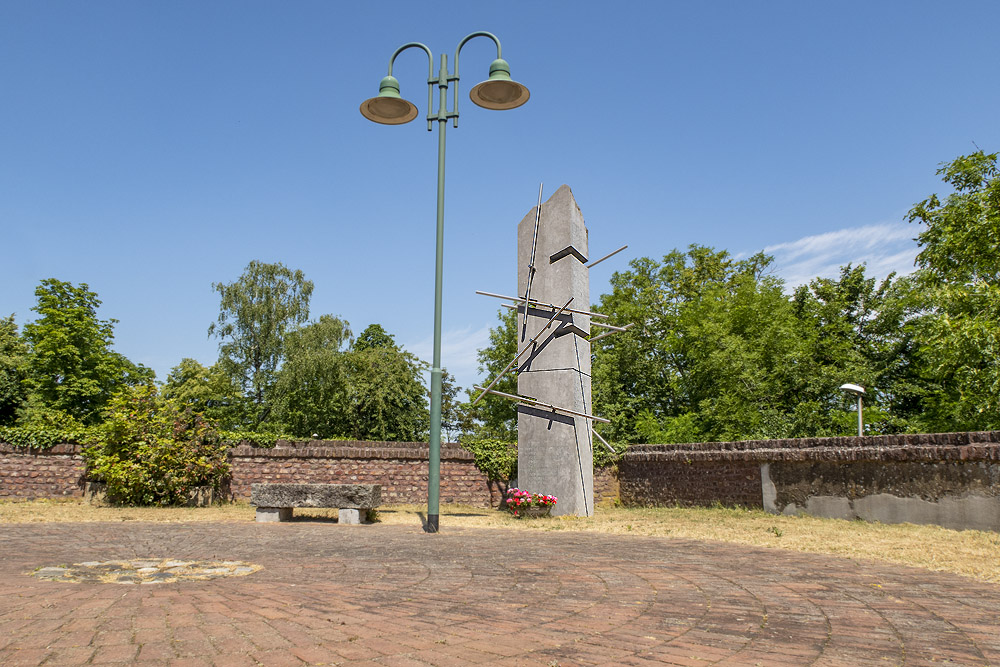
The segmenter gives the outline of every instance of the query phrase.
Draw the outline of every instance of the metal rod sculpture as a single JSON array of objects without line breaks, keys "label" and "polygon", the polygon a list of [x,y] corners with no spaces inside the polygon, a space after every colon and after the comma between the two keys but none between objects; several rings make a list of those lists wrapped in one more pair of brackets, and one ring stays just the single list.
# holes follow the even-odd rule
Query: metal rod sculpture
[{"label": "metal rod sculpture", "polygon": [[[568,186],[562,186],[543,204],[540,184],[538,205],[524,217],[518,228],[518,283],[524,287],[523,295],[510,296],[480,291],[476,293],[510,302],[502,305],[517,311],[520,342],[528,338],[508,365],[485,386],[474,387],[480,392],[473,404],[489,394],[518,403],[518,486],[529,491],[559,496],[554,513],[590,516],[593,512],[593,436],[611,451],[615,450],[594,429],[594,423],[611,423],[592,413],[591,390],[591,342],[626,330],[633,325],[617,326],[592,319],[606,320],[609,316],[586,309],[589,302],[589,268],[626,249],[626,245],[588,264],[588,233],[579,209]],[[498,391],[493,387],[514,368],[518,376],[517,394]],[[592,337],[591,324],[604,330]]]}]

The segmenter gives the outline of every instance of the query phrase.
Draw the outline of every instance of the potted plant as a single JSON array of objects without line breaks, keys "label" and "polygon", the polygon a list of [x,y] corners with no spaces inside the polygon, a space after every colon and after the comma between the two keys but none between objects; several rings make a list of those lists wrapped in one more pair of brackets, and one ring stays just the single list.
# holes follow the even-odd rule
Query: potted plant
[{"label": "potted plant", "polygon": [[551,495],[541,494],[534,494],[517,488],[513,488],[508,491],[505,501],[505,508],[517,518],[546,516],[557,502],[557,498]]}]

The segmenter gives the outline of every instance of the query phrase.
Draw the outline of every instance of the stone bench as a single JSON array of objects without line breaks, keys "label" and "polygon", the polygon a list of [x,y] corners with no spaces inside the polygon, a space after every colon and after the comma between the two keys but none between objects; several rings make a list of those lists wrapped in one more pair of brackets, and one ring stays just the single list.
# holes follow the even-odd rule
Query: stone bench
[{"label": "stone bench", "polygon": [[305,484],[283,483],[256,483],[251,485],[251,504],[256,506],[256,522],[278,522],[291,520],[294,507],[327,508],[335,508],[339,510],[339,524],[357,524],[367,521],[367,512],[381,505],[381,484]]}]

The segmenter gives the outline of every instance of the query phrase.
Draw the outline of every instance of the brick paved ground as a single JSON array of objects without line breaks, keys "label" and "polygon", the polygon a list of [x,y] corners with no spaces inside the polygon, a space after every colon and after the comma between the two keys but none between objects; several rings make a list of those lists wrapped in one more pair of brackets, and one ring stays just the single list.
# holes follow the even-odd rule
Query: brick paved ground
[{"label": "brick paved ground", "polygon": [[[555,665],[613,664],[636,665],[1000,665],[1000,587],[945,574],[817,556],[724,544],[582,533],[451,529],[443,522],[445,533],[429,535],[405,526],[343,526],[320,522],[273,524],[157,524],[143,523],[27,524],[0,526],[0,665],[138,664],[158,665],[290,665],[313,664],[450,665],[487,663]],[[93,560],[161,558],[250,561],[265,569],[241,578],[153,585],[77,584],[39,580],[25,574],[37,567]]]}]

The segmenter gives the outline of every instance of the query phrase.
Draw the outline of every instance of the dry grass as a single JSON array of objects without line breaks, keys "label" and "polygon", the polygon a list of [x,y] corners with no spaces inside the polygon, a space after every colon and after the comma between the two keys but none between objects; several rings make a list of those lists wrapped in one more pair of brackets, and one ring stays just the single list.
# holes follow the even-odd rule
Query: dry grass
[{"label": "dry grass", "polygon": [[[953,573],[1000,584],[1000,534],[980,531],[955,531],[933,526],[885,524],[804,517],[775,516],[762,511],[724,508],[632,508],[598,507],[594,518],[558,517],[519,520],[496,510],[450,504],[441,508],[442,531],[452,527],[553,531],[558,530],[581,531],[719,541],[893,563]],[[185,522],[200,521],[253,522],[253,508],[243,503],[203,508],[139,508],[95,507],[76,500],[42,500],[25,502],[0,502],[0,524],[53,521],[148,521]],[[382,524],[420,526],[427,507],[410,505],[380,507],[377,515]],[[295,518],[332,520],[336,510],[296,510]]]}]

